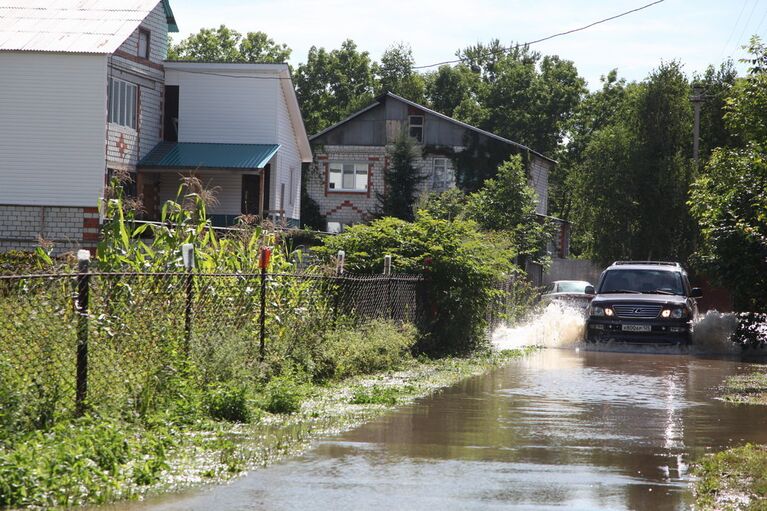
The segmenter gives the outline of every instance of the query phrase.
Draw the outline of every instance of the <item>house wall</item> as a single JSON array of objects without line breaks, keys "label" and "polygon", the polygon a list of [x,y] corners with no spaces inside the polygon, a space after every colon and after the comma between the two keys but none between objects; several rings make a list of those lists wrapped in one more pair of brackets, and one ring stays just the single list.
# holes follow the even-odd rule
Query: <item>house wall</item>
[{"label": "house wall", "polygon": [[102,189],[104,170],[106,59],[103,55],[59,54],[36,52],[3,52],[0,57],[0,205],[95,206]]},{"label": "house wall", "polygon": [[[279,104],[279,79],[260,79],[250,74],[235,71],[217,72],[214,76],[203,71],[168,69],[166,73],[166,85],[179,85],[179,142],[220,143],[253,143],[274,144],[277,136],[277,112]],[[243,78],[229,77],[225,75],[239,75]]]},{"label": "house wall", "polygon": [[530,177],[530,183],[534,190],[538,198],[538,203],[536,207],[536,214],[546,215],[548,211],[548,177],[553,165],[552,163],[531,153],[530,163],[528,165],[528,173]]},{"label": "house wall", "polygon": [[[109,58],[108,76],[138,85],[138,111],[137,130],[114,123],[107,124],[107,152],[108,168],[121,168],[134,171],[138,160],[147,154],[162,138],[162,118],[164,87],[164,73],[163,62],[167,54],[167,20],[162,3],[158,3],[151,12],[124,43]],[[139,29],[147,29],[150,33],[150,56],[149,60],[138,57],[138,47]]]},{"label": "house wall", "polygon": [[[278,205],[273,209],[284,209],[286,217],[297,223],[300,218],[300,198],[301,160],[296,135],[290,117],[284,89],[280,87],[279,96],[277,127],[278,142],[281,146],[276,157],[275,167],[276,171],[273,175],[275,204]],[[284,204],[280,204],[281,192],[281,185],[285,185]]]},{"label": "house wall", "polygon": [[54,252],[59,252],[80,247],[92,248],[98,236],[98,214],[95,207],[103,187],[105,123],[106,57],[102,55],[62,54],[35,52],[0,52],[0,251],[12,249],[30,250],[39,245],[39,238],[55,242]]},{"label": "house wall", "polygon": [[[232,215],[237,216],[241,214],[241,193],[242,173],[230,171],[220,171],[218,172],[202,172],[194,174],[202,181],[204,187],[215,191],[215,196],[218,202],[206,208],[209,215]],[[154,174],[157,185],[159,203],[160,207],[168,200],[175,200],[180,183],[179,175],[172,172]]]}]

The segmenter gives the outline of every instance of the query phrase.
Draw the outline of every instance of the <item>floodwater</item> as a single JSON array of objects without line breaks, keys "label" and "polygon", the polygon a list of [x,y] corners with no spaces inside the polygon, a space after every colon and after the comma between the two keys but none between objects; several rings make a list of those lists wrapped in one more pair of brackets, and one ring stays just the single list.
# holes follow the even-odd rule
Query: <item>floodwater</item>
[{"label": "floodwater", "polygon": [[586,351],[577,343],[563,343],[561,347],[542,350],[487,375],[473,378],[346,433],[318,441],[307,453],[246,475],[228,485],[212,487],[127,505],[124,509],[187,510],[493,509],[534,510],[556,509],[581,510],[675,510],[691,508],[690,465],[708,452],[749,442],[767,443],[767,407],[735,405],[716,400],[717,388],[727,376],[755,370],[755,365],[730,358],[674,353],[639,353],[628,351]]}]

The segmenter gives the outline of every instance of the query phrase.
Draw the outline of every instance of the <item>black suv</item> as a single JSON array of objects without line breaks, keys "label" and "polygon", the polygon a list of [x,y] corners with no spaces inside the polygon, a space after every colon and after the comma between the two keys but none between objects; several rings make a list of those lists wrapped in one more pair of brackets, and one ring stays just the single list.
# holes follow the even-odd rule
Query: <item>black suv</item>
[{"label": "black suv", "polygon": [[686,273],[678,263],[656,262],[618,261],[614,263],[603,272],[589,309],[587,324],[587,342],[596,342],[612,340],[640,343],[657,343],[690,344],[692,323],[698,312],[696,299],[702,297],[700,288],[691,288]]}]

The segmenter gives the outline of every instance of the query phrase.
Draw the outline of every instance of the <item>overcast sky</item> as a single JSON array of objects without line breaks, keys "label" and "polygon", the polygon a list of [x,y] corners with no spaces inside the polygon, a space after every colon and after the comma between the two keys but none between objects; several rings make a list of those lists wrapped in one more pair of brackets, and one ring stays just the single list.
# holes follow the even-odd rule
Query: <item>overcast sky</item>
[{"label": "overcast sky", "polygon": [[[284,43],[293,49],[292,64],[305,62],[308,49],[313,45],[330,49],[337,48],[344,39],[351,38],[376,60],[393,41],[411,44],[417,66],[452,59],[457,49],[497,37],[504,43],[529,41],[574,28],[647,4],[652,0],[472,0],[468,2],[451,0],[389,0],[385,2],[356,0],[171,0],[172,5],[181,33],[172,35],[176,41],[202,28],[224,24],[241,32],[264,31],[277,42]],[[689,75],[732,56],[735,61],[743,56],[742,46],[753,33],[767,40],[767,0],[667,0],[652,7],[580,32],[537,44],[534,48],[545,54],[555,54],[573,61],[592,89],[599,87],[599,77],[618,67],[619,75],[630,80],[641,80],[663,60],[681,60]]]}]

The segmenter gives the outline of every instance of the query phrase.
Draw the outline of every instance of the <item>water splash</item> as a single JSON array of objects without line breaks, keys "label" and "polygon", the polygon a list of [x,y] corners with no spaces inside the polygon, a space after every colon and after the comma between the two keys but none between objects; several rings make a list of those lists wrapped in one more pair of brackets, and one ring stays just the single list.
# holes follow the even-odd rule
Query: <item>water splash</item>
[{"label": "water splash", "polygon": [[492,337],[492,343],[496,350],[516,349],[528,346],[542,346],[551,348],[573,346],[582,341],[585,335],[585,315],[583,311],[573,307],[558,303],[551,303],[542,309],[536,309],[531,318],[520,325],[514,326],[501,326],[494,331]]},{"label": "water splash", "polygon": [[678,346],[649,344],[645,345],[627,344],[613,341],[596,345],[585,345],[585,311],[560,303],[551,303],[543,308],[539,308],[523,323],[513,326],[500,326],[492,334],[492,345],[496,350],[516,349],[529,346],[541,346],[549,348],[585,348],[609,351],[618,350],[638,351],[656,353],[737,354],[741,352],[741,346],[733,340],[738,320],[736,314],[708,311],[695,321],[691,346]]},{"label": "water splash", "polygon": [[733,354],[740,353],[741,349],[740,345],[733,341],[733,336],[736,330],[738,321],[736,314],[732,313],[721,313],[715,310],[710,310],[696,320],[693,326],[692,347],[694,351],[699,353],[722,354]]}]

